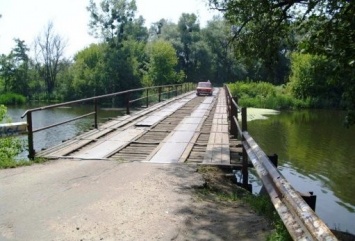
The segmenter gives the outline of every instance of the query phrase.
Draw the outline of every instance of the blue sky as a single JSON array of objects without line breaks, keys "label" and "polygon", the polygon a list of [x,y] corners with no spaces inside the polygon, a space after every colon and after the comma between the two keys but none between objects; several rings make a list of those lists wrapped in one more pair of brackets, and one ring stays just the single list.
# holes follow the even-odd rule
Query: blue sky
[{"label": "blue sky", "polygon": [[[86,9],[90,0],[0,0],[0,14],[3,16],[0,19],[0,54],[8,54],[15,45],[14,38],[18,38],[25,41],[26,45],[31,47],[34,40],[43,30],[50,20],[54,23],[54,31],[69,41],[66,50],[66,56],[70,57],[80,50],[92,43],[98,41],[87,33],[88,31],[89,14]],[[142,15],[146,20],[147,27],[153,22],[159,21],[162,17],[177,23],[178,19],[182,13],[194,13],[199,16],[201,25],[204,26],[216,13],[209,10],[207,6],[207,0],[136,0],[138,11],[138,15]]]}]

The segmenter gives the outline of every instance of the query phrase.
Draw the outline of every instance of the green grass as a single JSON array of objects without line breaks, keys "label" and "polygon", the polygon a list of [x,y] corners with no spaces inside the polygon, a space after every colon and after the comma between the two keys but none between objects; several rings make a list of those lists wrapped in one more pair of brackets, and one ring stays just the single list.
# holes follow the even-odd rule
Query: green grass
[{"label": "green grass", "polygon": [[26,97],[23,96],[19,94],[13,93],[5,93],[0,95],[0,104],[9,105],[23,104],[26,103]]},{"label": "green grass", "polygon": [[47,161],[47,159],[41,158],[35,158],[35,159],[30,161],[28,160],[24,160],[6,159],[1,159],[0,162],[0,169],[4,169],[13,168],[24,166],[30,166],[34,164],[36,164],[43,163]]}]

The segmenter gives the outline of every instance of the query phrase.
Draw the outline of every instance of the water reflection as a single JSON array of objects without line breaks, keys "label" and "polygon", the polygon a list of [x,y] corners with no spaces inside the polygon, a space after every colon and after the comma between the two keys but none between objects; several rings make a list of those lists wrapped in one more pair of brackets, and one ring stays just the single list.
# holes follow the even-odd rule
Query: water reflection
[{"label": "water reflection", "polygon": [[268,155],[275,153],[279,154],[279,163],[281,172],[297,190],[304,192],[313,191],[317,197],[316,213],[331,227],[350,232],[355,233],[355,225],[350,221],[355,219],[355,180],[354,176],[355,170],[355,127],[348,129],[343,126],[344,112],[339,111],[313,110],[307,111],[283,112],[276,116],[271,116],[266,120],[256,120],[248,123],[249,132]]}]

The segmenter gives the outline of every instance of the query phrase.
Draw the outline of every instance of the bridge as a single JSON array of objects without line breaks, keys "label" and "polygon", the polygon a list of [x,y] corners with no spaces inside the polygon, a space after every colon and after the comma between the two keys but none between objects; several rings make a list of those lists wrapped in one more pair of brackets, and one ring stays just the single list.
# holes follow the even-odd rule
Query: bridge
[{"label": "bridge", "polygon": [[[172,86],[159,86],[150,92],[151,88],[120,92],[118,95],[125,95],[127,115],[117,117],[100,125],[97,122],[97,103],[99,99],[113,96],[117,94],[96,97],[29,110],[22,116],[27,116],[29,149],[30,157],[44,157],[49,159],[102,160],[113,160],[119,162],[134,162],[164,164],[191,164],[221,166],[230,168],[234,170],[241,170],[243,177],[241,184],[247,190],[250,186],[248,182],[248,168],[254,168],[262,181],[265,189],[273,203],[275,208],[294,240],[336,240],[334,235],[306,202],[304,197],[293,188],[277,169],[270,159],[258,145],[247,131],[247,109],[239,107],[236,99],[231,94],[227,87],[214,89],[213,96],[197,97],[191,86],[176,85]],[[45,150],[35,151],[33,147],[33,133],[65,123],[72,121],[72,120],[33,130],[31,112],[86,101],[94,101],[94,112],[75,118],[75,120],[94,114],[94,129]],[[146,108],[131,113],[130,106],[133,102],[146,99]],[[133,91],[147,91],[145,96],[134,99],[130,98]],[[153,95],[158,101],[149,107],[149,100]],[[168,98],[163,99],[164,88],[167,88]]]},{"label": "bridge", "polygon": [[[152,106],[132,114],[118,117],[101,125],[96,129],[87,132],[57,146],[36,153],[36,156],[50,158],[100,159],[104,160],[129,161],[139,161],[157,163],[198,163],[222,165],[238,165],[240,161],[238,154],[242,150],[234,140],[231,148],[229,137],[227,115],[226,98],[224,90],[216,88],[213,97],[197,97],[195,93],[190,92]],[[231,149],[235,154],[231,161],[230,154]]]}]

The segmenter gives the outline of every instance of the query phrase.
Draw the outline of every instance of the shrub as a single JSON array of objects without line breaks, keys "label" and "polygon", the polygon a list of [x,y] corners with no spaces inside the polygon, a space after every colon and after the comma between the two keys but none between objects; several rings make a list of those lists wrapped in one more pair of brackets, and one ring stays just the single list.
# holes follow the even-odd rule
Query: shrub
[{"label": "shrub", "polygon": [[[24,161],[18,160],[20,161],[15,160],[18,155],[24,150],[25,146],[25,145],[24,141],[20,140],[19,138],[11,137],[0,137],[0,169],[3,168],[7,168],[14,167],[20,165],[24,165],[25,161]],[[4,105],[0,105],[0,122],[4,120],[4,119],[9,120],[9,119],[6,115],[6,108]]]},{"label": "shrub", "polygon": [[23,104],[26,102],[26,97],[23,96],[19,94],[13,93],[7,93],[0,95],[0,104],[10,105]]},{"label": "shrub", "polygon": [[279,109],[303,108],[309,106],[309,101],[305,100],[299,100],[293,97],[285,86],[275,86],[269,83],[263,82],[235,82],[237,83],[228,84],[232,95],[238,97],[239,104],[242,106],[249,107]]}]

